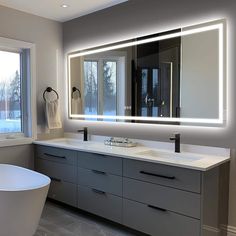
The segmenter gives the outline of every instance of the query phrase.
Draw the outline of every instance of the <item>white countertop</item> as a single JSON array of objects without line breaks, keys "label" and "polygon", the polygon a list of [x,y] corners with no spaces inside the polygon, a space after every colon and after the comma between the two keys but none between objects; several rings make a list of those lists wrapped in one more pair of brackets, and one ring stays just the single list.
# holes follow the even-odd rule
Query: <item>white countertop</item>
[{"label": "white countertop", "polygon": [[230,160],[229,156],[210,155],[206,154],[202,154],[187,152],[176,153],[173,151],[161,149],[157,149],[139,145],[135,147],[122,147],[108,146],[101,142],[88,141],[86,142],[75,139],[65,138],[57,139],[38,141],[32,142],[35,144],[41,145],[61,148],[80,151],[89,152],[108,155],[149,162],[162,164],[179,167],[197,170],[202,171],[206,171],[222,164]]}]

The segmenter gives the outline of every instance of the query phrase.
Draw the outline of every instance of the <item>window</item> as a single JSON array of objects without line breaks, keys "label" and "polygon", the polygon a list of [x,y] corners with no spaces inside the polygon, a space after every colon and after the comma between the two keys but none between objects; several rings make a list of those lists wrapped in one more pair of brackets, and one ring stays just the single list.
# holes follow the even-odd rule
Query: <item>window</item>
[{"label": "window", "polygon": [[0,133],[17,133],[22,132],[23,127],[22,126],[22,122],[21,120],[22,116],[21,93],[21,52],[15,52],[1,51],[0,49],[0,65],[2,65],[0,71]]},{"label": "window", "polygon": [[113,60],[103,59],[97,60],[85,60],[84,63],[84,114],[89,115],[107,115],[113,116],[117,114],[117,94],[116,90],[117,84],[117,61]]},{"label": "window", "polygon": [[0,106],[0,137],[8,136],[15,137],[33,137],[36,118],[32,111],[35,109],[35,99],[32,95],[35,93],[33,84],[34,68],[33,69],[34,48],[33,44],[10,39],[2,38],[0,36]]}]

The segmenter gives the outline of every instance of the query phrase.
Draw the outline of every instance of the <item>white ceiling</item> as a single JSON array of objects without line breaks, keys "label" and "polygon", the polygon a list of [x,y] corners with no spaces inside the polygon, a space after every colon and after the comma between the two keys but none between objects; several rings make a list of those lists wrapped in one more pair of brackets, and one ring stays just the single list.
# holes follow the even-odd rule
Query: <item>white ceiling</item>
[{"label": "white ceiling", "polygon": [[[12,8],[25,12],[40,16],[54,20],[58,21],[63,22],[85,15],[93,12],[119,4],[129,0],[0,0],[0,4],[7,7]],[[61,5],[66,4],[70,7],[66,8],[62,8]]]}]

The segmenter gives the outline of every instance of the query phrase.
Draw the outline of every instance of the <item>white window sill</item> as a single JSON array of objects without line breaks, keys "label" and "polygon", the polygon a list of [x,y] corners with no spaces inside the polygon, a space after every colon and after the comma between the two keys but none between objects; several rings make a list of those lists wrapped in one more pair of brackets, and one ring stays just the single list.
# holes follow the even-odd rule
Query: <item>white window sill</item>
[{"label": "white window sill", "polygon": [[0,147],[14,146],[21,145],[32,144],[34,140],[33,138],[23,137],[18,137],[14,138],[4,138],[0,139]]}]

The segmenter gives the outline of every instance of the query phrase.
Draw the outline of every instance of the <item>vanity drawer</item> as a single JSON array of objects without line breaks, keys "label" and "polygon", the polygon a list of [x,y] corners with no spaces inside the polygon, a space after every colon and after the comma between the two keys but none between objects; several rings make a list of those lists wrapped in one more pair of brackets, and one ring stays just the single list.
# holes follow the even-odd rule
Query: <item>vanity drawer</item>
[{"label": "vanity drawer", "polygon": [[163,211],[144,204],[124,199],[123,202],[123,224],[129,227],[140,231],[150,235],[157,236],[157,235],[164,236],[200,236],[200,220],[195,219],[168,211]]},{"label": "vanity drawer", "polygon": [[73,183],[77,183],[76,182],[77,173],[76,166],[68,165],[51,161],[45,160],[38,158],[37,158],[35,162],[36,169],[37,171],[46,175],[53,179],[54,178],[58,180],[61,180]]},{"label": "vanity drawer", "polygon": [[91,153],[82,152],[78,152],[78,166],[84,168],[96,170],[121,176],[122,174],[122,159],[117,157],[113,157],[106,155]]},{"label": "vanity drawer", "polygon": [[146,204],[152,205],[163,209],[168,210],[188,216],[195,218],[200,219],[200,194],[193,193],[176,189],[154,184],[126,178],[123,178],[123,194],[124,198],[125,198]]},{"label": "vanity drawer", "polygon": [[94,189],[86,187],[80,186],[78,186],[78,207],[81,209],[100,216],[116,222],[121,223],[122,221],[122,198],[119,197],[111,194]]},{"label": "vanity drawer", "polygon": [[52,180],[50,186],[48,194],[48,197],[55,200],[62,202],[75,207],[77,206],[76,198],[76,194],[77,186],[74,184],[61,181],[60,182]]},{"label": "vanity drawer", "polygon": [[51,161],[63,163],[65,164],[76,165],[76,162],[77,152],[75,151],[59,148],[50,147],[44,146],[38,146],[37,144],[36,151],[36,156],[40,158],[46,159]]},{"label": "vanity drawer", "polygon": [[201,185],[201,175],[200,171],[192,170],[181,168],[152,163],[147,162],[124,159],[123,162],[123,175],[126,177],[142,180],[148,182],[162,185],[185,190],[193,192],[200,193]]},{"label": "vanity drawer", "polygon": [[83,186],[87,186],[93,188],[109,193],[120,196],[122,196],[122,177],[120,176],[114,175],[107,173],[95,170],[86,169],[78,167],[78,184]]}]

